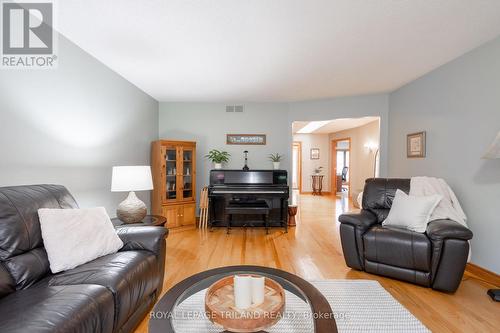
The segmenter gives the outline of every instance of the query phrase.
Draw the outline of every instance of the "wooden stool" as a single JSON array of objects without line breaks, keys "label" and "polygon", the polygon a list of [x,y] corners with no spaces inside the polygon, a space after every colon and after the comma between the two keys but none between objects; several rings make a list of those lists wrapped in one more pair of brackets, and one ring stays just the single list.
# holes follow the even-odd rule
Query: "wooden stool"
[{"label": "wooden stool", "polygon": [[203,229],[207,228],[208,220],[208,187],[203,187],[201,192],[200,201],[200,213],[199,228]]},{"label": "wooden stool", "polygon": [[289,205],[288,208],[288,216],[289,214],[288,225],[291,226],[296,226],[296,222],[295,217],[297,213],[298,207],[297,205]]}]

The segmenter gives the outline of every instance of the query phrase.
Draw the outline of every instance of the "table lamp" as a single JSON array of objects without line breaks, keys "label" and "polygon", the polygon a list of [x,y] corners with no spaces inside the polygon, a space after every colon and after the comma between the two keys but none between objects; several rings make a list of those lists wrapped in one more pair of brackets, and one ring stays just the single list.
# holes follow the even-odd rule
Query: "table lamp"
[{"label": "table lamp", "polygon": [[112,170],[112,179],[111,192],[129,192],[127,198],[118,205],[116,212],[118,218],[125,223],[137,223],[143,220],[147,213],[147,208],[144,202],[137,197],[134,191],[144,191],[153,189],[151,170],[150,166],[115,166]]},{"label": "table lamp", "polygon": [[[486,153],[483,157],[485,159],[496,159],[500,158],[500,132],[499,132],[493,142],[490,146]],[[492,289],[488,290],[488,295],[495,301],[500,301],[500,289]]]}]

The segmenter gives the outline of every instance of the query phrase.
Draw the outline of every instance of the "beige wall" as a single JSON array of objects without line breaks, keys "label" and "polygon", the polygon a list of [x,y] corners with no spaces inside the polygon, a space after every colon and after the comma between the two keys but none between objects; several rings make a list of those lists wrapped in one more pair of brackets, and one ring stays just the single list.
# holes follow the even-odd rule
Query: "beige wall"
[{"label": "beige wall", "polygon": [[[364,146],[368,143],[373,143],[380,147],[380,125],[378,120],[359,127],[330,134],[329,137],[330,142],[335,139],[351,138],[350,178],[351,182],[351,190],[355,191],[363,189],[365,180],[368,178],[373,177],[373,169],[375,154],[375,152],[371,152]],[[332,157],[330,157],[330,165],[332,162]]]},{"label": "beige wall", "polygon": [[[314,169],[321,166],[323,167],[321,174],[324,176],[323,181],[323,191],[327,192],[330,191],[330,143],[328,134],[296,134],[292,137],[294,142],[301,142],[302,148],[302,192],[312,192],[312,179],[311,177],[314,173]],[[320,148],[320,160],[310,160],[310,148]]]}]

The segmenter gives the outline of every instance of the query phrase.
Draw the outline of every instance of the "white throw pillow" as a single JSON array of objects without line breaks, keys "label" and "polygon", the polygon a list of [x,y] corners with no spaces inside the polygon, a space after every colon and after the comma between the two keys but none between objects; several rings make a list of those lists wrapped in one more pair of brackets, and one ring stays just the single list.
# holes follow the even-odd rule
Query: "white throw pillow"
[{"label": "white throw pillow", "polygon": [[392,226],[404,228],[416,232],[423,233],[425,232],[432,213],[442,199],[442,195],[420,196],[411,196],[400,190],[397,190],[388,217],[381,224],[385,226]]},{"label": "white throw pillow", "polygon": [[42,236],[45,248],[47,253],[51,271],[55,273],[73,268],[102,256],[117,252],[123,245],[123,243],[116,233],[111,221],[104,207],[96,207],[98,208],[80,209],[49,209],[43,208],[38,210]]}]

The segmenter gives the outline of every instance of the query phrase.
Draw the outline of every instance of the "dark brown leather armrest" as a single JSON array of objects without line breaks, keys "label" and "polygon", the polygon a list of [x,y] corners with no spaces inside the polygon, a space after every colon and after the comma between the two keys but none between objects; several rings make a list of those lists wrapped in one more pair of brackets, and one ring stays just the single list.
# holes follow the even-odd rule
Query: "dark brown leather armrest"
[{"label": "dark brown leather armrest", "polygon": [[115,229],[119,237],[123,241],[124,245],[120,251],[146,250],[151,252],[160,257],[164,241],[168,233],[166,228],[159,226],[142,226],[126,227],[120,226]]},{"label": "dark brown leather armrest", "polygon": [[339,216],[339,222],[353,226],[359,230],[365,231],[378,222],[377,217],[372,213],[366,210],[362,210],[358,213],[351,213],[343,214]]},{"label": "dark brown leather armrest", "polygon": [[435,241],[447,239],[454,239],[469,240],[473,238],[473,233],[467,228],[455,221],[451,220],[435,220],[430,222],[427,226],[426,234],[431,240]]}]

